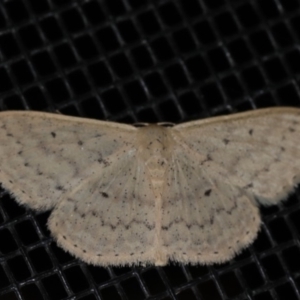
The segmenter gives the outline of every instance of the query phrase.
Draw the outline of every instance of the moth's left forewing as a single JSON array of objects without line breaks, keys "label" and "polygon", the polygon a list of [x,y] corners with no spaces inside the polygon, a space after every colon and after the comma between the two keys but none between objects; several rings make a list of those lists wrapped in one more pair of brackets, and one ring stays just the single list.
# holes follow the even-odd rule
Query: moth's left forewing
[{"label": "moth's left forewing", "polygon": [[86,177],[91,175],[95,169],[105,166],[113,154],[130,148],[134,142],[134,136],[137,129],[132,126],[110,122],[106,122],[88,119],[71,117],[55,114],[28,111],[0,112],[0,181],[5,189],[13,193],[19,203],[25,204],[32,208],[42,210],[51,209],[60,201],[61,197],[73,189]]}]

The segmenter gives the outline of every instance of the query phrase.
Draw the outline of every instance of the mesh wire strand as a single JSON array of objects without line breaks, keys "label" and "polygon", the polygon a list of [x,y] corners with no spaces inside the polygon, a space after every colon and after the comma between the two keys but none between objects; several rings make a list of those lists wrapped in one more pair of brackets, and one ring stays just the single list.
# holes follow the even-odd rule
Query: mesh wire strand
[{"label": "mesh wire strand", "polygon": [[[299,1],[270,0],[258,1],[195,0],[183,1],[93,0],[71,1],[47,0],[8,0],[0,3],[0,109],[58,111],[64,114],[127,122],[180,122],[216,115],[278,105],[300,106],[299,79],[300,69],[299,36],[300,20]],[[103,268],[87,265],[66,253],[54,243],[46,226],[49,213],[36,213],[18,205],[6,191],[0,191],[0,299],[123,299],[211,299],[216,300],[233,299],[237,300],[300,299],[299,286],[300,280],[299,243],[300,219],[299,188],[279,207],[262,208],[263,226],[255,243],[227,264],[209,266],[194,266],[170,265],[166,267]]]}]

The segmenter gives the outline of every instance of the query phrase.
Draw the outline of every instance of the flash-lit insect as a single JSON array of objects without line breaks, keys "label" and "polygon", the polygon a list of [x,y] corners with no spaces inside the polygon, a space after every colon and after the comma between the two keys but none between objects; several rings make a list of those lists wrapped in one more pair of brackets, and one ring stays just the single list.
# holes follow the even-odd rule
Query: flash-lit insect
[{"label": "flash-lit insect", "polygon": [[38,112],[0,112],[0,181],[5,189],[11,192],[18,202],[38,211],[53,210],[48,225],[59,245],[74,255],[89,263],[105,266],[109,265],[146,264],[164,265],[171,261],[195,264],[207,264],[229,260],[238,252],[252,242],[257,235],[261,221],[258,208],[259,203],[267,205],[276,204],[291,192],[300,179],[300,110],[291,108],[273,108],[185,123],[176,126],[146,125],[141,127]]}]

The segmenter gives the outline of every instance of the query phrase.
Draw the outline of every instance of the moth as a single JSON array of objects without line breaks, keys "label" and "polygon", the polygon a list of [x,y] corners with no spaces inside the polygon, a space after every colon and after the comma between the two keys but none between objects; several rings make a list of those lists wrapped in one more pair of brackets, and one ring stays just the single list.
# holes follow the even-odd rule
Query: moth
[{"label": "moth", "polygon": [[39,112],[21,111],[0,112],[0,181],[5,189],[12,193],[19,203],[38,211],[52,210],[48,226],[54,238],[61,247],[85,262],[100,266],[150,264],[162,266],[171,261],[194,264],[210,264],[228,261],[256,238],[261,222],[258,204],[274,205],[287,197],[299,182],[300,176],[300,109],[283,107],[265,109],[189,122],[172,126],[164,124],[144,124],[138,127],[122,124]]}]

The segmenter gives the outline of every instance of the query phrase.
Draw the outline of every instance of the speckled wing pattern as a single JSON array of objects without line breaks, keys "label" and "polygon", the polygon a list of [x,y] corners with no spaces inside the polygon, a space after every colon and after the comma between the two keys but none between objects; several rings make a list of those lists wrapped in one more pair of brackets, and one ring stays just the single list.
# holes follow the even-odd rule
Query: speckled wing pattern
[{"label": "speckled wing pattern", "polygon": [[113,159],[110,164],[84,182],[70,193],[67,198],[60,202],[50,217],[49,224],[50,230],[61,246],[85,261],[95,264],[108,265],[116,265],[133,264],[139,262],[153,262],[153,246],[155,242],[155,208],[154,195],[149,183],[144,163],[139,165],[136,155],[136,151],[127,151],[118,159]]},{"label": "speckled wing pattern", "polygon": [[237,186],[245,190],[255,197],[261,204],[275,204],[286,197],[300,180],[300,110],[295,108],[269,108],[227,116],[219,117],[177,125],[174,129],[181,132],[182,141],[195,153],[203,154],[206,158],[200,162],[210,176],[221,176],[223,181],[233,186]]},{"label": "speckled wing pattern", "polygon": [[36,112],[0,112],[0,183],[13,194],[18,202],[38,210],[53,210],[48,225],[58,244],[71,253],[87,262],[102,266],[144,264],[164,265],[171,261],[195,264],[199,263],[208,264],[228,260],[255,239],[260,226],[259,203],[267,205],[275,204],[286,198],[300,180],[300,110],[292,108],[272,108],[180,124],[173,127],[150,125],[140,128],[128,125]]},{"label": "speckled wing pattern", "polygon": [[257,205],[254,202],[253,196],[248,194],[242,189],[227,182],[215,172],[214,168],[208,169],[202,167],[201,162],[205,161],[205,156],[197,155],[189,148],[182,147],[174,151],[173,161],[169,170],[164,191],[162,197],[162,228],[161,232],[162,248],[167,257],[171,260],[195,264],[199,263],[206,264],[225,261],[231,258],[254,239],[257,234],[260,224],[260,217]]},{"label": "speckled wing pattern", "polygon": [[[132,149],[135,127],[107,122],[68,117],[60,115],[35,112],[1,112],[0,117],[0,180],[3,186],[14,194],[19,202],[26,204],[35,209],[44,210],[52,209],[68,191],[76,187],[87,177],[92,175],[96,169],[101,168],[110,162],[106,159],[112,154],[126,149]],[[119,126],[123,129],[122,134],[123,141],[118,138],[120,130]],[[104,143],[105,147],[101,147]]]}]

